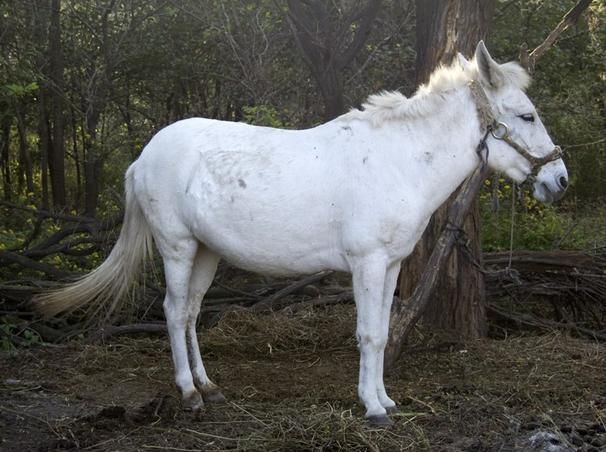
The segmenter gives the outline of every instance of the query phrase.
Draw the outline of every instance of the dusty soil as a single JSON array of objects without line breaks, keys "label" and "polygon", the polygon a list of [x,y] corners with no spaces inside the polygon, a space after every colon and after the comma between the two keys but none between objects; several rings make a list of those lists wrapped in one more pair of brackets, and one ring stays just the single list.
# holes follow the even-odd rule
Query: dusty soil
[{"label": "dusty soil", "polygon": [[384,430],[367,425],[356,395],[358,353],[353,339],[354,317],[352,305],[335,307],[255,317],[242,311],[231,314],[216,327],[201,334],[207,369],[229,399],[226,404],[208,406],[200,417],[181,410],[173,383],[169,347],[166,337],[118,338],[108,343],[91,345],[82,342],[24,349],[0,357],[0,448],[7,451],[92,450],[388,450],[503,451],[511,450],[594,451],[606,450],[606,346],[557,334],[489,339],[463,344],[445,343],[417,332],[414,343],[387,379],[388,388],[402,409],[394,416],[395,426]]}]

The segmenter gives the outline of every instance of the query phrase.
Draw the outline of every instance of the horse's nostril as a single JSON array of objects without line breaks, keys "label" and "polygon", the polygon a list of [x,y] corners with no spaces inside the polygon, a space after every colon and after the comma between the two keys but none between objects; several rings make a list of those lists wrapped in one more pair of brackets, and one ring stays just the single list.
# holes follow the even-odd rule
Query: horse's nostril
[{"label": "horse's nostril", "polygon": [[561,176],[559,179],[559,184],[562,189],[566,189],[568,185],[568,181],[566,177],[565,176]]}]

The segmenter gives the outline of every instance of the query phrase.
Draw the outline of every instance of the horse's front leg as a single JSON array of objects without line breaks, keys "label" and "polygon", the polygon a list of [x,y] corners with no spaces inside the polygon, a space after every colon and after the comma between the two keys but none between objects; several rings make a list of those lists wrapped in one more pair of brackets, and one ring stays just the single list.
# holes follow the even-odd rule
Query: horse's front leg
[{"label": "horse's front leg", "polygon": [[[384,287],[383,300],[381,311],[381,316],[382,330],[388,334],[390,321],[391,308],[401,266],[401,262],[399,261],[388,267],[386,274]],[[384,358],[385,344],[379,354],[377,368],[377,378],[376,383],[379,400],[383,407],[389,412],[395,411],[396,407],[396,403],[388,396],[385,389],[383,376],[384,372]]]},{"label": "horse's front leg", "polygon": [[357,336],[360,352],[360,364],[358,394],[366,409],[366,417],[372,422],[378,424],[390,424],[385,408],[380,401],[377,385],[378,378],[382,378],[382,373],[379,373],[378,365],[387,340],[387,333],[382,322],[382,308],[384,300],[384,290],[387,267],[387,260],[383,255],[379,254],[356,259],[352,264],[352,272],[354,295],[357,311]]}]

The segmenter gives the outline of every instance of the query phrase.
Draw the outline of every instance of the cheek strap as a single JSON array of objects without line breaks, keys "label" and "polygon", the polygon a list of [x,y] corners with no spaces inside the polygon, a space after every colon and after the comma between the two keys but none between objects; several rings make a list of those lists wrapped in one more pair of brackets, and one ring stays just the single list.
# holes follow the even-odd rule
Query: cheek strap
[{"label": "cheek strap", "polygon": [[[495,139],[504,141],[528,161],[532,167],[528,177],[534,179],[542,167],[548,163],[562,158],[563,152],[559,146],[555,146],[553,150],[545,156],[541,157],[537,157],[533,155],[525,148],[511,138],[507,124],[497,121],[494,115],[487,96],[483,88],[479,82],[475,80],[471,80],[469,86],[476,108],[480,122],[481,128],[486,131],[475,150],[484,166],[487,164],[489,150],[486,142],[490,133]],[[486,150],[485,154],[482,153]]]}]

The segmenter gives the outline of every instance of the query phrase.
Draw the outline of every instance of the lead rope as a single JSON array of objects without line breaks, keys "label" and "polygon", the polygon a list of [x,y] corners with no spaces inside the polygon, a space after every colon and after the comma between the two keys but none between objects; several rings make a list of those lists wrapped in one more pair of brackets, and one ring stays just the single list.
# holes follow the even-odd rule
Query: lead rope
[{"label": "lead rope", "polygon": [[512,269],[511,266],[512,262],[514,235],[515,208],[516,190],[516,184],[514,181],[512,184],[511,215],[510,222],[510,237],[509,256],[507,269],[507,273],[511,273]]}]

